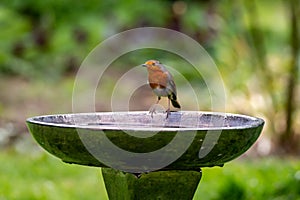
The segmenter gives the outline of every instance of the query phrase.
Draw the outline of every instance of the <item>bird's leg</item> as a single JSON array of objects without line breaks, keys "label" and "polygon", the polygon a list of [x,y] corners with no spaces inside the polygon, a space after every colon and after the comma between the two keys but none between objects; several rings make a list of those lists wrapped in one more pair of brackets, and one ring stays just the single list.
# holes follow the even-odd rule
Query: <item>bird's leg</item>
[{"label": "bird's leg", "polygon": [[[155,109],[155,105],[154,105],[150,108],[149,113],[150,114],[151,114],[152,119],[153,117],[153,113],[156,113]],[[162,97],[158,96],[158,100],[157,100],[156,104],[158,104],[161,98]]]},{"label": "bird's leg", "polygon": [[158,96],[158,100],[157,100],[156,104],[158,104],[161,98],[162,97]]},{"label": "bird's leg", "polygon": [[170,113],[170,99],[168,97],[168,109],[165,111],[167,112],[166,119],[167,119]]},{"label": "bird's leg", "polygon": [[149,115],[150,113],[152,118],[153,118],[153,113],[156,113],[155,108],[154,104],[153,107],[152,105],[149,111]]}]

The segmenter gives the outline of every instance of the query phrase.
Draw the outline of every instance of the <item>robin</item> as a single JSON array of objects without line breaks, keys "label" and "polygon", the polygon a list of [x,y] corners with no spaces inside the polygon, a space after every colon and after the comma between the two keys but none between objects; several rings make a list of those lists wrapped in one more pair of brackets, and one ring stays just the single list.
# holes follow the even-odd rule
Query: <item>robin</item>
[{"label": "robin", "polygon": [[[148,80],[149,84],[153,91],[158,97],[156,104],[158,104],[162,96],[163,97],[168,97],[168,109],[166,110],[167,114],[166,118],[169,118],[168,117],[170,113],[170,101],[175,108],[181,108],[180,104],[178,103],[177,98],[176,86],[174,82],[173,77],[169,71],[165,68],[165,66],[158,61],[156,60],[150,60],[146,62],[141,66],[147,67],[148,73]],[[155,112],[154,110],[150,110],[151,116]]]}]

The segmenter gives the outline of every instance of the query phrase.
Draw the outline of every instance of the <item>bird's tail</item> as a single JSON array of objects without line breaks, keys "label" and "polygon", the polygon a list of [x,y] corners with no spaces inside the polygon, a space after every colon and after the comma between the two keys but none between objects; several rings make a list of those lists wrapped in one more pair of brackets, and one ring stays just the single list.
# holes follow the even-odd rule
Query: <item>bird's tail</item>
[{"label": "bird's tail", "polygon": [[181,108],[181,107],[177,100],[172,100],[171,98],[171,102],[173,106],[177,108]]},{"label": "bird's tail", "polygon": [[169,96],[169,98],[171,101],[172,105],[176,108],[181,108],[180,104],[178,103],[176,95],[173,93],[171,93],[173,94]]}]

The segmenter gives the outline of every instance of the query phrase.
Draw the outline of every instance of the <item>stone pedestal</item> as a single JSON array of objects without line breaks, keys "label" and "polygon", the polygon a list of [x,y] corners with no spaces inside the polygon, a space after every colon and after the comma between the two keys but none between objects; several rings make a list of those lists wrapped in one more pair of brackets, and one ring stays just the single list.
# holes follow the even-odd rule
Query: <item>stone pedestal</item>
[{"label": "stone pedestal", "polygon": [[157,171],[148,173],[138,174],[139,175],[124,172],[117,170],[109,168],[102,168],[102,173],[104,180],[106,189],[110,200],[151,200],[155,199],[166,200],[192,200],[195,192],[200,181],[202,174],[199,168],[199,172],[195,171],[182,171],[178,170],[164,171]]}]

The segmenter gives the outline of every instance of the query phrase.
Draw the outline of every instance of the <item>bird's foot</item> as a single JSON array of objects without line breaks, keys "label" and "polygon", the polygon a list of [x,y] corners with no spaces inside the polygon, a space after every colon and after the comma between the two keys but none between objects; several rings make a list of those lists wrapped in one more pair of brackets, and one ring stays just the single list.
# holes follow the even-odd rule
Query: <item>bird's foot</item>
[{"label": "bird's foot", "polygon": [[156,113],[155,108],[153,107],[151,107],[149,111],[149,114],[151,114],[151,118],[153,118],[153,113],[157,114]]},{"label": "bird's foot", "polygon": [[153,118],[153,114],[156,114],[158,112],[164,112],[165,110],[162,106],[158,104],[155,104],[151,106],[149,110],[149,115],[150,113],[152,118]]}]

